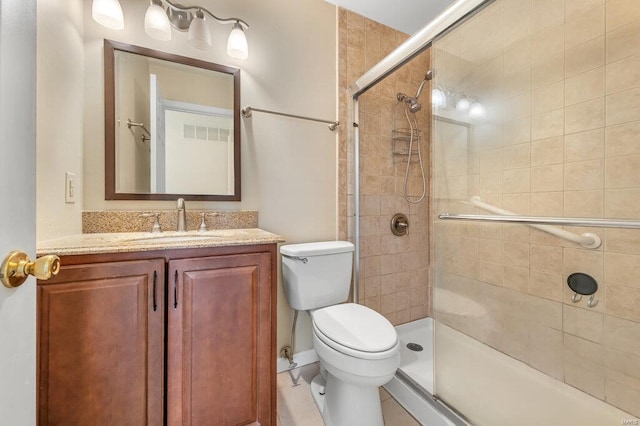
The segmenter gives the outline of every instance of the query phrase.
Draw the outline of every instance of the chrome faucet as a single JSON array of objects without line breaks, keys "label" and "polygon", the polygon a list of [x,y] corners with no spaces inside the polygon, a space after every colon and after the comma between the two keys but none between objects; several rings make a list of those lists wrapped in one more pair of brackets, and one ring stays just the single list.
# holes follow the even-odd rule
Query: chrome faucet
[{"label": "chrome faucet", "polygon": [[177,231],[186,231],[186,227],[185,210],[186,210],[185,201],[183,198],[178,198],[177,201],[177,215],[178,213],[177,222]]}]

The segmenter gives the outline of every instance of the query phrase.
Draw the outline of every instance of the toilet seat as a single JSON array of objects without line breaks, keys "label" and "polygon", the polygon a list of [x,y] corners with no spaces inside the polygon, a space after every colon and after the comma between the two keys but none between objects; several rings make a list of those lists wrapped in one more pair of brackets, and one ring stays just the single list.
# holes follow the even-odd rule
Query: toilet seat
[{"label": "toilet seat", "polygon": [[391,357],[398,351],[399,343],[396,331],[392,324],[384,317],[377,312],[365,306],[352,303],[347,303],[323,308],[312,312],[313,329],[318,338],[333,349],[344,354],[363,359],[381,359]]}]

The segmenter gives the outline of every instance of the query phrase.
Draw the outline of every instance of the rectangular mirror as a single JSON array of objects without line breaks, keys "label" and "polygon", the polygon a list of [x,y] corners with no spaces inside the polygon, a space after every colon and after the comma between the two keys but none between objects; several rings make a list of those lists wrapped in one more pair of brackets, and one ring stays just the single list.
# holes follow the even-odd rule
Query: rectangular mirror
[{"label": "rectangular mirror", "polygon": [[104,40],[105,68],[105,200],[174,200],[180,197],[189,200],[240,201],[240,70],[235,68],[112,41]]}]

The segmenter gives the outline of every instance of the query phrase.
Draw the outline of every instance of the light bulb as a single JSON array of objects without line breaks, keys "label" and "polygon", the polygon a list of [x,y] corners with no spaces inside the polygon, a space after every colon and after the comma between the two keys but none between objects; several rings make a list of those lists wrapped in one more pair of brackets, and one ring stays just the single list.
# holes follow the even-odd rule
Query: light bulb
[{"label": "light bulb", "polygon": [[241,59],[246,59],[248,56],[248,45],[246,37],[242,27],[239,22],[233,23],[233,28],[229,36],[227,44],[227,51],[228,55],[234,58]]},{"label": "light bulb", "polygon": [[194,47],[203,50],[207,50],[211,48],[211,37],[208,26],[205,21],[204,16],[194,16],[191,23],[189,27],[188,36],[188,42]]},{"label": "light bulb", "polygon": [[144,23],[145,27],[145,32],[151,37],[163,41],[171,40],[171,29],[169,20],[163,8],[159,5],[155,4],[151,4],[148,8],[145,14],[145,19]]},{"label": "light bulb", "polygon": [[122,9],[118,0],[93,0],[92,7],[92,16],[95,21],[108,28],[116,30],[122,30],[124,27],[124,22]]},{"label": "light bulb", "polygon": [[469,112],[469,117],[475,119],[482,118],[486,116],[486,109],[480,102],[476,101],[470,105]]},{"label": "light bulb", "polygon": [[432,92],[432,105],[434,108],[438,108],[442,107],[446,105],[446,96],[442,90],[437,89],[433,89]]},{"label": "light bulb", "polygon": [[456,110],[465,113],[469,111],[471,104],[470,100],[465,97],[461,97],[456,104]]}]

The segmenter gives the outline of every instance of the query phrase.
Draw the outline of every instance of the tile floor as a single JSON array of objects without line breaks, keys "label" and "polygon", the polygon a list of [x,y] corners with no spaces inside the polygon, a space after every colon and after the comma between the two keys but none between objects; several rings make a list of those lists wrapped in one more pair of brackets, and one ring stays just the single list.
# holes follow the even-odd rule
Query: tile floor
[{"label": "tile floor", "polygon": [[[277,406],[278,426],[323,426],[324,424],[310,392],[310,383],[313,377],[319,373],[319,364],[315,363],[278,374],[277,381]],[[385,426],[411,426],[420,424],[396,402],[382,387],[380,391]]]}]

